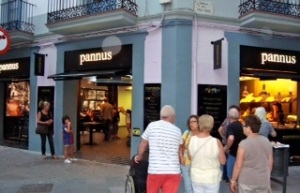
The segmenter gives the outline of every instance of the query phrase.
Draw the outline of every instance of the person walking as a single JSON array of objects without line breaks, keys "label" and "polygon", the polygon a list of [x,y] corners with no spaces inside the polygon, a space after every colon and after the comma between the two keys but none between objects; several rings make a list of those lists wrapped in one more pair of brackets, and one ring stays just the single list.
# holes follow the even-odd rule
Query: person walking
[{"label": "person walking", "polygon": [[207,192],[212,193],[218,193],[219,191],[222,174],[221,165],[224,165],[226,162],[226,158],[225,154],[224,149],[220,140],[211,136],[210,133],[214,125],[214,120],[212,116],[205,114],[200,116],[198,121],[199,129],[199,133],[196,135],[191,137],[190,142],[188,147],[189,153],[191,160],[191,177],[193,189],[194,193],[203,193]]},{"label": "person walking", "polygon": [[198,134],[199,130],[198,125],[198,116],[196,115],[191,115],[188,119],[187,121],[188,129],[184,132],[182,136],[183,140],[183,144],[182,146],[180,155],[181,169],[183,179],[185,188],[185,193],[193,193],[193,189],[191,180],[190,175],[190,167],[191,161],[188,155],[188,147],[191,137]]},{"label": "person walking", "polygon": [[244,132],[247,137],[246,139],[240,142],[237,153],[237,158],[235,163],[230,185],[232,192],[236,193],[238,189],[240,193],[267,193],[270,187],[270,176],[272,168],[273,162],[273,153],[272,146],[269,140],[265,137],[259,134],[259,131],[261,126],[261,122],[258,117],[254,115],[251,115],[245,118],[245,123],[243,127]]},{"label": "person walking", "polygon": [[112,125],[113,110],[114,110],[113,106],[108,102],[108,98],[106,98],[105,97],[104,102],[101,107],[101,113],[103,117],[104,123],[103,134],[104,132],[105,138],[104,136],[104,141],[109,141],[111,133],[110,128]]},{"label": "person walking", "polygon": [[46,156],[46,138],[48,138],[49,145],[52,158],[58,158],[55,154],[54,144],[53,139],[53,133],[54,135],[53,128],[53,120],[52,115],[50,111],[50,103],[47,101],[41,101],[39,104],[40,110],[37,115],[37,124],[45,125],[48,126],[48,133],[46,134],[40,134],[41,140],[41,150],[42,156],[45,160]]},{"label": "person walking", "polygon": [[179,188],[181,180],[181,176],[180,165],[179,157],[180,149],[183,143],[181,130],[176,126],[174,125],[175,119],[175,109],[171,106],[167,105],[163,106],[160,112],[160,120],[152,122],[148,125],[145,131],[142,135],[142,140],[140,144],[137,156],[134,158],[136,163],[139,163],[143,158],[143,154],[149,146],[149,162],[147,182],[147,193],[159,193],[160,189],[164,193],[178,193]]},{"label": "person walking", "polygon": [[[227,142],[227,137],[226,139],[227,133],[227,128],[230,123],[230,120],[227,116],[221,125],[218,129],[218,132],[222,140],[223,147],[224,146],[225,146]],[[226,163],[223,167],[223,172],[222,179],[228,183],[229,181],[227,174],[227,167]],[[240,108],[239,107],[235,105],[231,105],[229,108],[229,110],[233,108],[234,108],[239,111],[240,111]]]},{"label": "person walking", "polygon": [[257,107],[255,111],[255,115],[260,119],[261,123],[260,129],[259,130],[259,134],[266,137],[267,139],[269,136],[276,137],[277,135],[277,134],[270,122],[266,119],[266,116],[267,114],[264,107]]},{"label": "person walking", "polygon": [[224,149],[227,154],[228,158],[227,159],[227,173],[228,179],[231,179],[232,177],[233,168],[235,163],[238,146],[239,143],[246,137],[243,133],[243,129],[242,124],[239,120],[240,115],[238,110],[234,108],[230,109],[229,108],[228,115],[229,121],[230,123],[227,128],[227,140],[226,145]]}]

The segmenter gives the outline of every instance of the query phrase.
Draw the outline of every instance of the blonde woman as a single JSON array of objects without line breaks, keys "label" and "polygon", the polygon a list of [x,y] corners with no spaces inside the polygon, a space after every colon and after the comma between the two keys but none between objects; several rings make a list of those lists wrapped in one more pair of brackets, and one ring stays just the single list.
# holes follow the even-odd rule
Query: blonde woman
[{"label": "blonde woman", "polygon": [[191,137],[188,148],[191,159],[191,179],[194,193],[203,193],[207,192],[214,193],[218,193],[219,191],[220,183],[222,175],[221,166],[226,163],[226,158],[224,150],[220,140],[211,136],[210,133],[212,129],[214,124],[214,120],[212,116],[205,114],[198,118],[199,132],[197,135]]},{"label": "blonde woman", "polygon": [[41,148],[42,156],[45,160],[46,156],[46,138],[48,138],[48,140],[52,157],[53,158],[57,158],[57,156],[55,156],[55,152],[53,140],[53,119],[50,110],[50,103],[47,101],[41,101],[39,104],[40,110],[37,115],[37,124],[46,125],[48,126],[48,133],[46,134],[40,134],[41,140]]},{"label": "blonde woman", "polygon": [[192,183],[190,177],[190,168],[191,160],[189,159],[188,152],[188,148],[189,142],[192,136],[196,135],[199,133],[198,124],[198,116],[196,115],[192,115],[188,118],[187,123],[188,129],[183,133],[182,137],[184,142],[180,153],[181,169],[182,175],[184,182],[185,189],[185,193],[193,193]]}]

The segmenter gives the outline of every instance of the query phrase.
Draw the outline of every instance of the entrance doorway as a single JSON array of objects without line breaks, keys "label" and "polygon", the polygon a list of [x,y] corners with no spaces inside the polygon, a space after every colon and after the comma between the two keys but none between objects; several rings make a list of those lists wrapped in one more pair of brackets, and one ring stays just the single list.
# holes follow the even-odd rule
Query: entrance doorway
[{"label": "entrance doorway", "polygon": [[[128,114],[126,112],[131,110],[132,100],[132,92],[131,77],[115,77],[111,79],[101,79],[94,77],[85,77],[80,80],[78,103],[77,143],[77,157],[84,159],[98,161],[104,163],[112,163],[128,165],[130,154],[130,147],[128,143],[130,140],[130,135],[126,126],[126,118]],[[110,109],[103,106],[107,105],[113,107],[111,114],[111,122],[107,122],[107,114]]]}]

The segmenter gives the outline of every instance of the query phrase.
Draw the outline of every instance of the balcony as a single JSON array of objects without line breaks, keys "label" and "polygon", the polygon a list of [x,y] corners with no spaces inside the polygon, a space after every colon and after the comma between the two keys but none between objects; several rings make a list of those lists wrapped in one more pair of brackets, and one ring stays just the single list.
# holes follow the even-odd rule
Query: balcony
[{"label": "balcony", "polygon": [[51,32],[64,35],[73,34],[83,33],[102,30],[107,29],[123,27],[135,25],[137,20],[137,5],[134,0],[84,0],[80,1],[68,0],[60,1],[62,0],[48,0],[48,11],[47,26]]},{"label": "balcony", "polygon": [[264,29],[274,31],[290,33],[298,33],[299,35],[300,29],[300,0],[240,0],[239,11],[240,15],[239,19],[242,27],[255,28]]},{"label": "balcony", "polygon": [[9,33],[12,43],[12,44],[25,42],[34,40],[33,39],[34,30],[33,19],[33,9],[34,5],[24,1],[25,0],[11,0],[6,3],[1,4],[1,12],[0,27],[4,29]]}]

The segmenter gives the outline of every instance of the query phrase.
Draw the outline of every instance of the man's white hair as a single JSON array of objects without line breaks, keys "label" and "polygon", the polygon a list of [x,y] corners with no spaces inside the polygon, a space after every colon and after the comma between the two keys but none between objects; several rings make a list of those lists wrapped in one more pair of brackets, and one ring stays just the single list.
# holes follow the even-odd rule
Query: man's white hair
[{"label": "man's white hair", "polygon": [[230,110],[229,108],[228,115],[229,117],[233,119],[238,120],[240,117],[239,111],[237,109],[233,108],[231,108]]},{"label": "man's white hair", "polygon": [[255,110],[255,114],[261,121],[265,121],[266,119],[266,114],[267,114],[264,107],[257,107]]},{"label": "man's white hair", "polygon": [[173,116],[175,116],[175,111],[173,107],[169,105],[164,105],[166,106],[163,106],[160,112],[160,117],[163,118],[167,118]]}]

